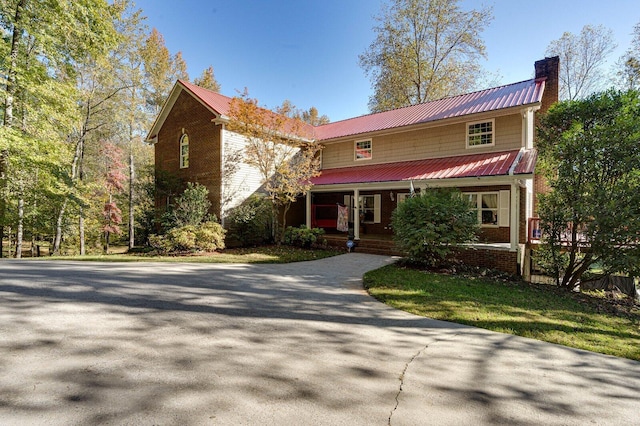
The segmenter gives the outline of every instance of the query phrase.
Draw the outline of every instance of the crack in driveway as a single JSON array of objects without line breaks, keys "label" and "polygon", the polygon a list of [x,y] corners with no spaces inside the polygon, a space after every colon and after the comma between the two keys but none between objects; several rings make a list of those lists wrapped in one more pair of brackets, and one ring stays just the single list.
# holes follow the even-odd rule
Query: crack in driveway
[{"label": "crack in driveway", "polygon": [[406,363],[402,372],[399,378],[400,383],[398,391],[395,397],[395,405],[393,409],[392,409],[388,418],[388,426],[391,426],[391,423],[393,415],[397,409],[399,405],[399,401],[400,395],[403,391],[403,388],[405,375],[411,363],[429,347],[429,343],[421,349],[412,356],[410,360]]}]

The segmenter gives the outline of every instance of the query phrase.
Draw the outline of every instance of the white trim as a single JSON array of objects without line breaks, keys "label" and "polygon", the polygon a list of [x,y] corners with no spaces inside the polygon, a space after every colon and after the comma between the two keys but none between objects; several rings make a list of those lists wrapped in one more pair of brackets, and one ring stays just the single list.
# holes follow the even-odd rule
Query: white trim
[{"label": "white trim", "polygon": [[498,227],[506,227],[510,226],[510,190],[499,190],[499,200],[498,223]]},{"label": "white trim", "polygon": [[[523,181],[529,179],[533,179],[533,174],[526,175],[508,176],[494,176],[478,178],[455,178],[447,179],[415,180],[413,182],[415,188],[432,187],[460,187],[467,186],[471,187],[480,186],[486,186],[509,185],[515,182]],[[402,188],[407,188],[409,185],[409,181],[400,181],[379,182],[361,183],[353,183],[326,185],[315,185],[311,191],[315,192],[353,191],[356,187],[364,191],[388,190]]]},{"label": "white trim", "polygon": [[519,237],[520,205],[520,189],[514,184],[512,184],[510,192],[511,192],[510,197],[510,241],[511,251],[516,251],[519,247]]},{"label": "white trim", "polygon": [[[183,132],[179,140],[179,169],[185,169],[189,167],[189,161],[190,139],[187,133],[186,133],[183,128]],[[183,149],[186,145],[187,149],[186,155],[184,154]],[[186,144],[184,141],[186,138]],[[186,158],[186,164],[184,163]]]},{"label": "white trim", "polygon": [[[363,161],[372,160],[373,156],[373,148],[372,139],[368,138],[370,139],[366,139],[358,140],[354,141],[354,161]],[[370,156],[368,157],[364,157],[358,158],[358,143],[369,142],[369,147],[368,151],[370,152]]]},{"label": "white trim", "polygon": [[196,96],[179,81],[176,81],[169,95],[165,101],[150,130],[145,140],[148,142],[157,142],[157,136],[165,121],[182,91],[186,91],[191,96],[195,99],[214,115],[217,119],[221,114],[213,109]]},{"label": "white trim", "polygon": [[312,227],[312,216],[311,212],[312,206],[312,200],[311,191],[307,191],[306,193],[305,202],[305,219],[306,227],[309,229],[313,228]]},{"label": "white trim", "polygon": [[[496,132],[495,123],[495,119],[491,117],[491,119],[469,122],[466,123],[465,129],[466,137],[465,135],[466,143],[466,149],[473,149],[481,147],[491,147],[495,146]],[[480,135],[485,134],[491,134],[491,143],[487,144],[469,145],[469,130],[471,126],[479,124],[484,124],[486,123],[491,123],[491,132],[486,132],[480,133]]]}]

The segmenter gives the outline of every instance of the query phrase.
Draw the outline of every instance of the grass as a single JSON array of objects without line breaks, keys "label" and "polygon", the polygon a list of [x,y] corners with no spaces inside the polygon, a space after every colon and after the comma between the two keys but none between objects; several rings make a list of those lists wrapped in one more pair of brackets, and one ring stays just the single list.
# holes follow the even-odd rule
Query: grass
[{"label": "grass", "polygon": [[613,304],[603,297],[566,292],[554,286],[480,277],[439,274],[391,265],[365,274],[364,283],[369,293],[377,299],[393,307],[425,317],[469,325],[491,330],[640,361],[640,308],[629,303]]},{"label": "grass", "polygon": [[314,260],[334,256],[343,252],[332,250],[308,250],[287,246],[264,246],[262,247],[235,249],[226,249],[221,252],[202,254],[193,254],[177,256],[160,256],[142,253],[126,253],[115,247],[112,254],[91,254],[83,256],[49,256],[24,259],[43,260],[62,260],[85,261],[118,262],[178,262],[201,263],[287,263]]}]

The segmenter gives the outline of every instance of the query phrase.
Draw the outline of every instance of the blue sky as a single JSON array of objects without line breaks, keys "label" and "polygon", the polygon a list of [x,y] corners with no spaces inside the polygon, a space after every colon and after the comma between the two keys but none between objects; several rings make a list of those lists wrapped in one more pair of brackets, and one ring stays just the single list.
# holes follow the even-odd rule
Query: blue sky
[{"label": "blue sky", "polygon": [[[334,121],[369,113],[367,103],[372,92],[371,83],[358,64],[358,55],[364,52],[374,39],[374,16],[379,13],[382,0],[237,0],[218,2],[207,0],[134,0],[137,7],[143,10],[149,26],[157,28],[164,36],[166,45],[173,55],[181,50],[192,80],[211,64],[224,95],[233,96],[247,87],[252,98],[257,98],[261,105],[273,108],[287,99],[300,108],[314,107]],[[609,57],[612,63],[629,48],[633,26],[640,21],[640,8],[637,0],[462,0],[463,9],[479,8],[483,5],[493,5],[494,19],[483,35],[489,57],[483,64],[487,70],[500,76],[499,82],[506,84],[532,78],[534,61],[542,58],[550,41],[557,39],[566,31],[578,34],[584,25],[603,25],[613,30],[618,49]]]}]

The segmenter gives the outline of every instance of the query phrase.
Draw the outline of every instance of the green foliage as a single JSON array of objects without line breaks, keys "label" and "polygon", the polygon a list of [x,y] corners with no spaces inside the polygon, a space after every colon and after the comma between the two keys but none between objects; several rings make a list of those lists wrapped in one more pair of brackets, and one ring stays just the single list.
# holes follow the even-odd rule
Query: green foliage
[{"label": "green foliage", "polygon": [[415,197],[408,198],[398,206],[392,215],[392,224],[394,231],[394,238],[397,244],[408,256],[412,260],[426,262],[431,266],[436,266],[443,263],[452,251],[464,244],[474,242],[477,237],[478,226],[476,213],[472,210],[468,201],[462,197],[460,193],[451,189],[429,189]]},{"label": "green foliage", "polygon": [[485,277],[474,273],[465,276],[453,274],[435,274],[419,270],[390,265],[364,274],[364,284],[371,295],[389,305],[421,316],[479,327],[502,333],[507,333],[587,350],[633,359],[640,360],[640,311],[638,307],[619,305],[597,298],[574,292],[566,292],[559,288],[548,285],[538,285],[505,279]]},{"label": "green foliage", "polygon": [[211,203],[208,198],[209,191],[206,187],[198,183],[194,183],[188,182],[186,188],[180,196],[176,198],[175,202],[168,212],[167,222],[169,228],[180,227],[188,225],[197,226],[206,220],[210,220],[208,212],[211,206]]},{"label": "green foliage", "polygon": [[288,245],[305,248],[310,248],[316,245],[324,245],[324,240],[320,239],[325,233],[324,229],[320,228],[314,228],[308,229],[305,225],[301,225],[299,228],[293,227],[287,227],[284,234],[284,243]]},{"label": "green foliage", "polygon": [[402,107],[467,92],[476,87],[482,75],[480,60],[486,56],[484,43],[480,36],[493,18],[491,8],[465,11],[461,9],[459,0],[393,0],[384,4],[381,15],[376,17],[378,24],[373,29],[377,37],[359,58],[360,65],[371,79],[374,93],[369,102],[370,111],[377,112]]},{"label": "green foliage", "polygon": [[174,228],[170,230],[164,235],[150,235],[149,240],[151,247],[161,254],[168,254],[190,252],[210,252],[225,248],[224,239],[226,231],[216,222],[207,221],[198,225],[185,225]]},{"label": "green foliage", "polygon": [[254,246],[262,244],[271,239],[271,225],[273,221],[271,203],[269,199],[263,196],[257,195],[253,195],[240,205],[231,210],[227,218],[230,237],[235,240],[242,246]]},{"label": "green foliage", "polygon": [[564,288],[574,288],[584,273],[597,261],[606,273],[619,272],[640,275],[640,247],[638,239],[640,232],[640,143],[640,95],[632,91],[624,93],[609,91],[593,95],[585,100],[561,102],[553,107],[542,117],[538,132],[538,145],[540,153],[539,169],[547,179],[551,190],[540,198],[539,212],[544,242],[540,252],[540,262]]}]

